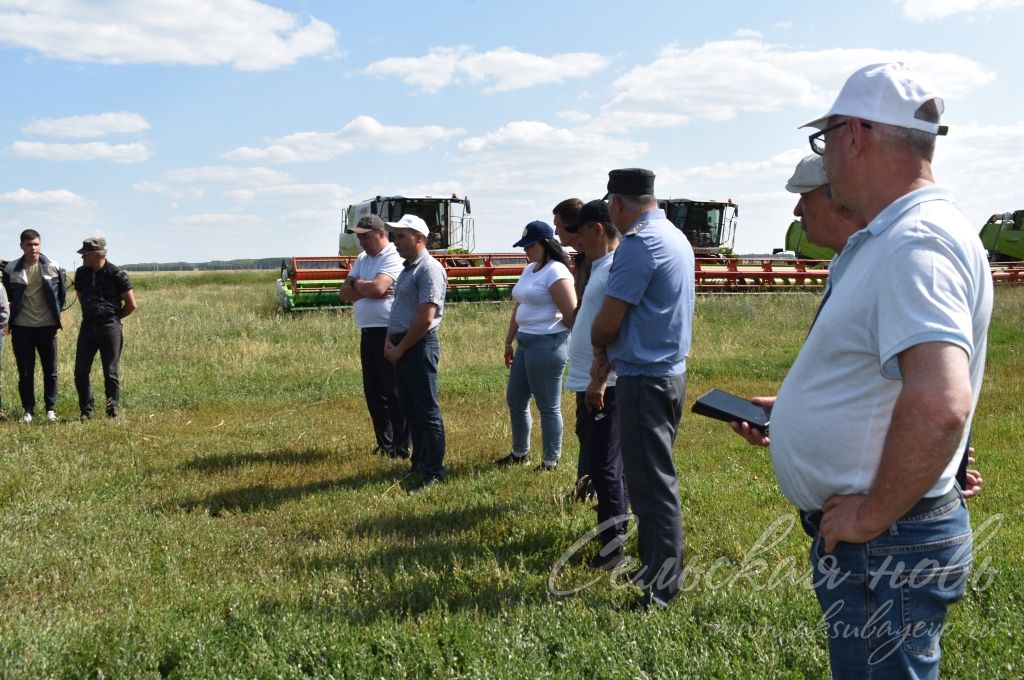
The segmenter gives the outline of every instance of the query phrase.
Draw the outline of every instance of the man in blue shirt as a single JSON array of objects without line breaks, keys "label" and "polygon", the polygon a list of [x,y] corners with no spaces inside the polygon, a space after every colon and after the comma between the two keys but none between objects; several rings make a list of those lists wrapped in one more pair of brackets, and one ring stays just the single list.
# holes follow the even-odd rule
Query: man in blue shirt
[{"label": "man in blue shirt", "polygon": [[592,326],[591,338],[595,353],[594,378],[600,382],[612,367],[618,375],[617,389],[623,461],[631,503],[637,519],[641,569],[634,579],[644,593],[635,606],[664,608],[678,592],[683,571],[683,542],[677,473],[671,456],[685,394],[685,360],[689,350],[694,302],[694,254],[687,240],[658,207],[654,192],[654,172],[641,169],[611,170],[608,185],[609,212],[614,225],[623,237],[610,269],[605,301]]}]

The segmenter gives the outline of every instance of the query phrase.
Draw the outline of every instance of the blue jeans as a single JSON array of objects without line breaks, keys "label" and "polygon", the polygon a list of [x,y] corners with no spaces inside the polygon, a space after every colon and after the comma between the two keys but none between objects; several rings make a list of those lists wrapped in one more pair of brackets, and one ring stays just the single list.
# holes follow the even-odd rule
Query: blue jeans
[{"label": "blue jeans", "polygon": [[825,553],[823,542],[814,523],[804,518],[804,528],[813,538],[810,551],[815,589],[823,614],[833,678],[938,678],[941,636],[948,606],[963,596],[972,559],[972,534],[966,505],[961,497],[934,509],[904,517],[875,539],[863,544],[839,543],[832,554]]},{"label": "blue jeans", "polygon": [[529,404],[531,396],[535,398],[541,421],[543,458],[546,463],[556,464],[560,458],[563,427],[561,408],[561,393],[562,379],[568,356],[568,330],[556,334],[540,335],[521,333],[517,334],[517,346],[509,376],[506,394],[510,415],[512,435],[512,452],[517,456],[524,456],[529,452],[532,421]]},{"label": "blue jeans", "polygon": [[413,469],[429,477],[443,478],[445,473],[443,462],[446,446],[444,425],[438,399],[437,376],[440,347],[437,332],[431,331],[407,351],[395,367],[399,401],[402,413],[406,414],[411,432],[413,449],[411,460]]}]

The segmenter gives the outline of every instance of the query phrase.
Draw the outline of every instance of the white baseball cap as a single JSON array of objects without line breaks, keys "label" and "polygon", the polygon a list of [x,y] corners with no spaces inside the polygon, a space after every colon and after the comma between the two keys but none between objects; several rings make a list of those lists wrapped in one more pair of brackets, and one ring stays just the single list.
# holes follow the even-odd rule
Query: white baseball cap
[{"label": "white baseball cap", "polygon": [[411,214],[405,214],[396,222],[386,222],[390,230],[399,229],[410,229],[419,232],[425,236],[429,236],[429,228],[422,218]]},{"label": "white baseball cap", "polygon": [[805,157],[798,163],[792,176],[787,182],[785,187],[788,192],[799,194],[807,193],[829,183],[823,164],[823,155],[813,154]]},{"label": "white baseball cap", "polygon": [[853,73],[847,80],[829,112],[824,115],[801,126],[823,129],[831,116],[843,116],[919,130],[937,135],[946,135],[948,127],[916,118],[919,107],[928,101],[935,100],[940,116],[944,110],[943,100],[935,95],[931,89],[922,83],[911,69],[901,62],[893,62],[868,65]]}]

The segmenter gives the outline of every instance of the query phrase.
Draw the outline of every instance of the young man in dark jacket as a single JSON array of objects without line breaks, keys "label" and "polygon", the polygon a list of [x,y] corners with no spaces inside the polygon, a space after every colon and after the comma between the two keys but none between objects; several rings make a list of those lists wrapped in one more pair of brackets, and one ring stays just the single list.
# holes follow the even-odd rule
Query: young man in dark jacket
[{"label": "young man in dark jacket", "polygon": [[34,382],[35,354],[39,354],[43,375],[44,397],[47,421],[54,422],[58,420],[55,410],[57,397],[57,332],[61,327],[60,315],[65,301],[65,273],[56,262],[49,259],[40,252],[40,234],[32,229],[25,229],[19,237],[23,256],[7,264],[3,278],[10,302],[11,311],[9,325],[19,376],[18,385],[23,411],[21,422],[32,422],[35,406]]}]

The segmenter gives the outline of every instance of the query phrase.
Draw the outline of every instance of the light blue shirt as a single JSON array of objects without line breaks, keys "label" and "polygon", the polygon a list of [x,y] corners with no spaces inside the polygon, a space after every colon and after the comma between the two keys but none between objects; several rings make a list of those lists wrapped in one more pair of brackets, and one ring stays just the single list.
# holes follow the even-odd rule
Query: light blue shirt
[{"label": "light blue shirt", "polygon": [[691,246],[680,230],[667,220],[662,210],[656,209],[644,214],[623,237],[614,257],[609,273],[607,294],[630,305],[616,338],[607,348],[608,356],[618,376],[663,377],[685,373],[685,360],[690,347],[695,294],[694,256]]},{"label": "light blue shirt", "polygon": [[[993,299],[991,272],[976,229],[953,202],[948,191],[932,185],[899,198],[850,239],[830,268],[830,295],[780,389],[771,417],[771,452],[777,480],[784,495],[802,510],[818,510],[831,495],[867,493],[876,475],[895,403],[902,388],[898,357],[905,349],[926,342],[945,342],[962,348],[968,357],[972,393],[976,406],[984,370],[987,334]],[[954,455],[927,496],[940,496],[952,488],[960,456]]]}]

